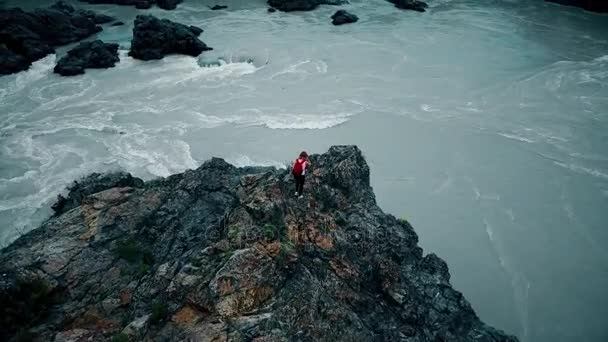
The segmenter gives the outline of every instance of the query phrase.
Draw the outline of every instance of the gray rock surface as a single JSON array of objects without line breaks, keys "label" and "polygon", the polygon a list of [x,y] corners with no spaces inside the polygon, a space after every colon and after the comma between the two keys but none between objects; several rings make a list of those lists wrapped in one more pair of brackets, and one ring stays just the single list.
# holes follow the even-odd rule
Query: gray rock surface
[{"label": "gray rock surface", "polygon": [[107,176],[95,175],[74,185],[57,215],[0,252],[0,340],[15,340],[17,336],[46,341],[140,341],[494,341],[517,341],[513,338],[482,323],[460,292],[451,287],[447,264],[434,254],[423,255],[416,234],[410,224],[382,212],[376,203],[370,180],[370,170],[359,149],[353,146],[334,146],[325,154],[311,156],[312,168],[308,175],[305,198],[295,199],[289,171],[270,168],[237,168],[220,159],[211,159],[195,170],[144,183],[125,174]]}]

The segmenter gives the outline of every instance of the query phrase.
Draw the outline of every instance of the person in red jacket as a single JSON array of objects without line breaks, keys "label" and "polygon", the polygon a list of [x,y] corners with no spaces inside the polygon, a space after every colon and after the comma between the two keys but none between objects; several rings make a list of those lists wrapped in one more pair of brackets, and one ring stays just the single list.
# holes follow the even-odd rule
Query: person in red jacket
[{"label": "person in red jacket", "polygon": [[295,161],[293,166],[292,173],[295,179],[296,189],[295,196],[302,198],[303,194],[305,178],[307,168],[311,165],[309,160],[307,152],[302,151],[299,156]]}]

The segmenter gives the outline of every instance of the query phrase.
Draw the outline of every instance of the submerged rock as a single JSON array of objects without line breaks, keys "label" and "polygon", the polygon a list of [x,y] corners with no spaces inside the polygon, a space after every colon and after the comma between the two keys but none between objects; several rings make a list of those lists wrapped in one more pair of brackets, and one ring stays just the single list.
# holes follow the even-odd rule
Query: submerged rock
[{"label": "submerged rock", "polygon": [[452,288],[446,263],[434,254],[424,255],[415,232],[409,223],[382,212],[376,202],[370,183],[370,170],[359,149],[353,146],[334,146],[325,154],[313,156],[304,199],[295,199],[289,171],[261,167],[237,168],[220,159],[211,159],[197,169],[144,183],[135,178],[94,175],[74,186],[57,215],[0,252],[0,339],[9,340],[19,332],[42,341],[76,340],[109,341],[113,338],[156,341],[242,341],[246,340],[271,341],[512,341],[516,339],[482,323],[462,294]]},{"label": "submerged rock", "polygon": [[308,11],[313,10],[320,5],[340,5],[349,2],[346,0],[268,0],[267,2],[271,7],[285,12],[296,11]]},{"label": "submerged rock", "polygon": [[428,4],[422,1],[414,0],[387,0],[392,3],[398,8],[403,9],[407,9],[421,12],[425,12],[426,8],[428,8]]},{"label": "submerged rock", "polygon": [[55,47],[78,41],[102,30],[96,23],[106,20],[104,16],[97,15],[90,11],[77,11],[72,7],[64,3],[60,2],[46,9],[37,9],[31,12],[26,12],[18,8],[0,10],[0,75],[12,73],[28,69],[31,63],[53,52]]},{"label": "submerged rock", "polygon": [[83,42],[68,52],[66,56],[62,57],[54,68],[54,72],[64,76],[71,76],[85,73],[85,68],[107,68],[114,67],[119,60],[118,53],[118,44],[105,43],[100,40],[96,40],[91,42]]},{"label": "submerged rock", "polygon": [[197,38],[203,30],[195,26],[188,26],[165,19],[161,19],[148,15],[138,15],[135,20],[132,43],[129,55],[137,59],[146,60],[160,59],[169,54],[184,54],[192,56],[197,56],[204,51],[212,50],[211,48]]},{"label": "submerged rock", "polygon": [[333,26],[334,25],[340,25],[349,23],[353,23],[357,21],[358,21],[358,17],[355,15],[348,12],[344,10],[337,10],[331,17]]},{"label": "submerged rock", "polygon": [[228,7],[229,6],[221,5],[216,5],[212,7],[209,8],[212,10],[218,10],[227,9]]},{"label": "submerged rock", "polygon": [[602,0],[545,0],[547,1],[569,6],[573,6],[582,8],[591,11],[603,13],[608,13],[608,1]]}]

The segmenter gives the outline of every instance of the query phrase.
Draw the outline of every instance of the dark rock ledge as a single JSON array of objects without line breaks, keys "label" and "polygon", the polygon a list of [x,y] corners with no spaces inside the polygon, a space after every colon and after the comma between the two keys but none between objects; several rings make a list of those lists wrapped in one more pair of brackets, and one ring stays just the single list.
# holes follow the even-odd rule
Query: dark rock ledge
[{"label": "dark rock ledge", "polygon": [[381,211],[369,183],[371,173],[359,149],[353,146],[333,146],[327,153],[312,156],[313,169],[309,172],[306,196],[302,199],[293,198],[289,171],[259,167],[237,168],[220,159],[211,159],[195,170],[144,183],[126,174],[94,175],[72,186],[70,193],[55,206],[56,215],[0,252],[0,340],[71,341],[404,341],[513,341],[517,339],[482,323],[461,293],[452,288],[446,263],[434,254],[424,255],[412,226]]}]

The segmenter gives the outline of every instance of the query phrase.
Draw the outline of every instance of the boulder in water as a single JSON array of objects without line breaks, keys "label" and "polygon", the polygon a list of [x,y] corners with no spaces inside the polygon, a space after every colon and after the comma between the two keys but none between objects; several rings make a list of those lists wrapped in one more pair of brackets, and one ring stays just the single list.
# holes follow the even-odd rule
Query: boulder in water
[{"label": "boulder in water", "polygon": [[151,2],[147,1],[137,1],[135,4],[135,8],[140,9],[147,9],[151,8],[152,5]]},{"label": "boulder in water", "polygon": [[77,11],[65,3],[58,3],[46,9],[37,9],[31,12],[26,12],[18,8],[0,10],[0,75],[12,73],[28,69],[31,63],[49,54],[54,52],[54,47],[78,41],[102,30],[96,23],[97,16],[88,11]]},{"label": "boulder in water", "polygon": [[545,0],[547,1],[569,6],[573,6],[582,8],[589,11],[604,13],[608,13],[608,1],[604,0]]},{"label": "boulder in water", "polygon": [[156,0],[156,3],[159,8],[167,10],[171,10],[176,9],[177,5],[183,1],[181,0]]},{"label": "boulder in water", "polygon": [[117,21],[113,23],[112,22],[111,26],[121,26],[125,25],[125,23],[121,21]]},{"label": "boulder in water", "polygon": [[54,69],[54,72],[64,76],[71,76],[85,73],[85,68],[107,68],[114,67],[119,60],[118,53],[118,44],[105,43],[100,40],[96,40],[91,42],[83,42],[68,52],[68,54],[60,59]]},{"label": "boulder in water", "polygon": [[298,11],[308,11],[313,10],[320,5],[340,5],[349,2],[346,0],[268,0],[267,2],[271,7],[285,12]]},{"label": "boulder in water", "polygon": [[396,8],[412,10],[421,12],[425,12],[426,8],[428,8],[428,4],[422,1],[416,0],[387,0],[390,2],[394,4]]},{"label": "boulder in water", "polygon": [[344,10],[337,10],[331,17],[333,26],[334,25],[340,25],[349,23],[353,23],[357,21],[358,21],[358,17],[355,15],[348,12]]},{"label": "boulder in water", "polygon": [[137,59],[146,60],[160,59],[169,54],[183,54],[193,56],[197,56],[204,51],[211,50],[205,43],[197,38],[203,30],[194,26],[188,26],[165,19],[161,19],[148,15],[138,15],[135,20],[135,24],[133,30],[133,38],[129,55]]}]

